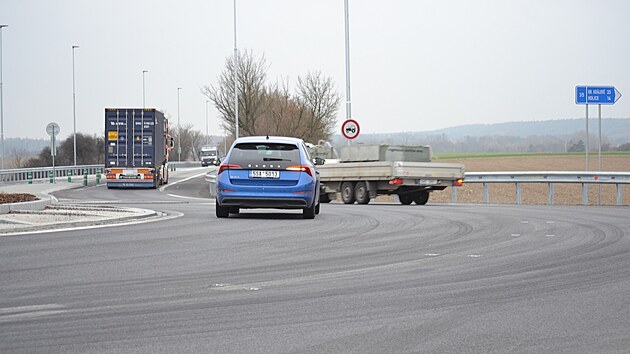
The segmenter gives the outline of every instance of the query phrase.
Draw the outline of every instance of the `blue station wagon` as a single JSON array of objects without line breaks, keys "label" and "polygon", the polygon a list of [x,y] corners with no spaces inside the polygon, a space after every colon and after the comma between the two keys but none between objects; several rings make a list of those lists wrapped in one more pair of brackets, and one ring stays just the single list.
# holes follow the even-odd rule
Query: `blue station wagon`
[{"label": "blue station wagon", "polygon": [[216,185],[216,216],[220,218],[227,218],[230,213],[237,214],[243,208],[302,209],[304,219],[313,219],[320,209],[319,198],[319,176],[303,141],[298,138],[259,136],[239,138],[235,141],[218,171]]}]

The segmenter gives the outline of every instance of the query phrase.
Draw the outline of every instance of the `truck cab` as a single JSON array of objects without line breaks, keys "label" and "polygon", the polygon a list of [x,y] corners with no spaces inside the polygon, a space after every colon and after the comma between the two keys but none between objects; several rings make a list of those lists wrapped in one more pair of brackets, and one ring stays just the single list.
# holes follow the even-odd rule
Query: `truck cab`
[{"label": "truck cab", "polygon": [[200,152],[200,158],[202,166],[205,167],[211,165],[217,166],[221,163],[220,159],[218,155],[218,148],[213,146],[203,146]]}]

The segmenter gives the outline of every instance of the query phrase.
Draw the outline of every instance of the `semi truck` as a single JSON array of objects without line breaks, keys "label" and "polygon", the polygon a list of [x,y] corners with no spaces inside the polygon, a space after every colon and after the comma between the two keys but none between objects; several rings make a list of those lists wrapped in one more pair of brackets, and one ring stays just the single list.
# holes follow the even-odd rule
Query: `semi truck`
[{"label": "semi truck", "polygon": [[157,188],[160,184],[168,184],[168,165],[169,153],[173,145],[173,140],[169,133],[168,121],[162,112],[155,109],[109,108],[105,110],[105,167],[106,183],[108,188],[117,187],[144,187]]},{"label": "semi truck", "polygon": [[317,164],[316,168],[320,175],[321,188],[320,193],[320,202],[327,203],[336,198],[337,193],[340,193],[341,199],[345,204],[366,204],[379,195],[397,195],[401,204],[408,205],[414,202],[419,205],[428,203],[430,192],[462,185],[465,171],[463,164],[441,163],[431,162],[431,150],[429,145],[355,145],[342,147],[338,152],[329,144],[320,144],[311,147],[310,152]]},{"label": "semi truck", "polygon": [[203,146],[201,149],[200,154],[200,158],[202,166],[203,167],[210,166],[208,165],[213,165],[218,166],[221,162],[218,155],[218,148],[215,146]]}]

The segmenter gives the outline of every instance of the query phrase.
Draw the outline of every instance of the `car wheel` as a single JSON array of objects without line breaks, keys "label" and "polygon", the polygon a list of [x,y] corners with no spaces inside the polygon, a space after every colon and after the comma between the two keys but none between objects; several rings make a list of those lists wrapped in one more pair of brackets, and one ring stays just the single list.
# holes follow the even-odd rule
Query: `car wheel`
[{"label": "car wheel", "polygon": [[313,205],[310,207],[303,209],[303,218],[306,219],[314,219],[314,218],[316,214],[316,201],[313,201]]},{"label": "car wheel", "polygon": [[405,205],[409,205],[412,203],[413,199],[412,195],[410,194],[399,194],[398,196],[401,204]]},{"label": "car wheel", "polygon": [[368,204],[370,200],[370,196],[365,182],[357,182],[354,190],[355,194],[355,197],[358,204]]},{"label": "car wheel", "polygon": [[317,216],[320,212],[320,207],[321,203],[318,203],[316,207],[315,208],[315,213]]},{"label": "car wheel", "polygon": [[414,202],[418,205],[424,205],[428,202],[429,196],[429,192],[423,191],[418,192],[414,193],[413,198]]},{"label": "car wheel", "polygon": [[227,218],[229,215],[230,208],[228,207],[223,207],[219,205],[218,201],[216,201],[215,205],[216,213],[216,217],[219,218]]},{"label": "car wheel", "polygon": [[354,183],[350,182],[343,182],[341,186],[341,193],[342,201],[346,204],[352,204],[355,202],[355,198]]},{"label": "car wheel", "polygon": [[240,208],[238,207],[230,207],[229,209],[229,213],[234,214],[239,214],[240,212]]}]

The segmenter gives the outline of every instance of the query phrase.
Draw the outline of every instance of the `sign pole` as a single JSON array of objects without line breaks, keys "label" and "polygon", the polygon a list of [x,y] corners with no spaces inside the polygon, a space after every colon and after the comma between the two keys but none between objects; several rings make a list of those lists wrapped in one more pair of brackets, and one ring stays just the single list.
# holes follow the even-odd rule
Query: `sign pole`
[{"label": "sign pole", "polygon": [[589,121],[588,112],[589,114],[588,107],[588,102],[586,105],[586,124],[585,129],[586,129],[585,150],[585,161],[586,165],[585,170],[587,173],[589,170]]},{"label": "sign pole", "polygon": [[[598,107],[598,119],[599,129],[598,146],[599,144],[598,153],[598,171],[601,172],[602,170],[602,125],[601,108],[601,104],[599,104]],[[597,185],[599,185],[598,196],[598,200],[600,207],[601,205],[602,191],[602,187],[601,183]]]}]

